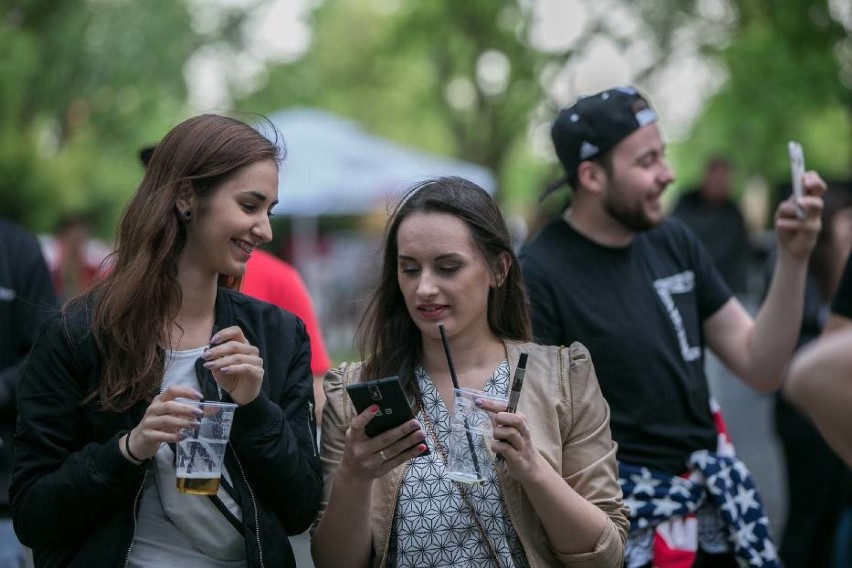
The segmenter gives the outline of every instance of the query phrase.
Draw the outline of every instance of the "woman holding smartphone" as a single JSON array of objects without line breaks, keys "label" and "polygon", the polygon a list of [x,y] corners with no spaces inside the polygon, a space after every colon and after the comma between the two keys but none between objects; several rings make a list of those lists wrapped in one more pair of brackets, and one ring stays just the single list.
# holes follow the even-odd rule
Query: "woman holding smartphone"
[{"label": "woman holding smartphone", "polygon": [[[388,223],[380,281],[358,330],[364,363],[345,364],[327,374],[321,457],[326,491],[311,543],[316,567],[419,566],[523,567],[566,566],[622,566],[627,520],[617,479],[615,448],[610,436],[608,408],[601,395],[587,349],[578,343],[566,348],[532,345],[527,301],[506,225],[493,199],[477,185],[461,178],[440,178],[413,187],[396,208]],[[505,405],[480,399],[483,408],[493,413],[493,450],[504,458],[484,483],[470,486],[447,478],[446,449],[450,434],[448,408],[453,407],[453,384],[438,324],[444,325],[459,385],[506,398],[520,353],[528,353],[524,386],[516,413],[505,412]],[[346,385],[398,374],[417,402],[417,418],[371,438],[364,431],[378,410],[374,406],[357,415],[345,391]]]},{"label": "woman holding smartphone", "polygon": [[[236,291],[252,249],[272,238],[268,214],[277,201],[279,146],[237,119],[205,114],[177,125],[156,147],[144,177],[121,219],[112,271],[86,294],[69,302],[58,319],[46,327],[33,349],[18,388],[18,423],[11,494],[14,527],[21,541],[32,549],[36,566],[107,567],[121,566],[248,567],[296,566],[286,535],[303,531],[314,518],[322,486],[315,444],[309,341],[301,320],[271,305],[251,299]],[[215,496],[177,494],[172,451],[181,429],[198,426],[196,407],[175,401],[179,397],[237,403],[220,486]]]}]

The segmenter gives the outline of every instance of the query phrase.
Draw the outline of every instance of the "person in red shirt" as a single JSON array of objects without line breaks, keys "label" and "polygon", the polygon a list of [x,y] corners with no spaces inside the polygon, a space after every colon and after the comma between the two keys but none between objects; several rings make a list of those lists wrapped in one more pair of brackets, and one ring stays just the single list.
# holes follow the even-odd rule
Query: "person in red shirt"
[{"label": "person in red shirt", "polygon": [[325,398],[322,386],[322,377],[331,366],[331,361],[324,343],[318,319],[315,313],[307,287],[296,269],[291,265],[269,253],[256,249],[248,260],[240,291],[255,298],[273,304],[294,314],[304,321],[310,338],[311,348],[311,370],[314,377],[314,390],[316,406],[317,423],[319,423]]},{"label": "person in red shirt", "polygon": [[59,300],[64,301],[83,293],[109,269],[105,261],[110,251],[108,247],[90,236],[91,218],[86,214],[68,214],[59,219],[54,235],[41,237],[42,251],[49,268]]}]

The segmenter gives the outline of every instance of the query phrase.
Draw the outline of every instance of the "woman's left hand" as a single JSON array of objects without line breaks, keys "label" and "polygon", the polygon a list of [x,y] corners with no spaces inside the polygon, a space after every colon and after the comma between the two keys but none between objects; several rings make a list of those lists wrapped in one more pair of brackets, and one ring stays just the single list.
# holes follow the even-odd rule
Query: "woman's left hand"
[{"label": "woman's left hand", "polygon": [[539,461],[541,458],[531,439],[525,415],[517,412],[513,413],[505,412],[505,404],[495,401],[481,399],[481,408],[492,413],[493,436],[494,440],[492,448],[504,458],[510,475],[521,483],[531,479],[540,469]]},{"label": "woman's left hand", "polygon": [[259,350],[248,342],[239,326],[233,326],[221,330],[212,337],[210,348],[201,356],[205,360],[204,367],[210,370],[219,386],[229,394],[233,401],[242,406],[251,402],[258,396],[264,375],[263,361],[259,355]]}]

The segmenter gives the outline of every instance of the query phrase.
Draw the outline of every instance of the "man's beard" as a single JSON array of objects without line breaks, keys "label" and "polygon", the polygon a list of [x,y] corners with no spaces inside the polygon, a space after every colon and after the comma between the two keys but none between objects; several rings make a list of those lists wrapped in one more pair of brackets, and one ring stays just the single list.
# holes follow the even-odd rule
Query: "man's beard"
[{"label": "man's beard", "polygon": [[603,205],[607,214],[628,229],[634,232],[643,232],[654,228],[662,222],[662,217],[658,220],[653,219],[648,216],[642,207],[640,202],[634,202],[630,204],[619,203],[618,199],[613,196],[619,193],[617,189],[614,193],[611,187],[604,198]]}]

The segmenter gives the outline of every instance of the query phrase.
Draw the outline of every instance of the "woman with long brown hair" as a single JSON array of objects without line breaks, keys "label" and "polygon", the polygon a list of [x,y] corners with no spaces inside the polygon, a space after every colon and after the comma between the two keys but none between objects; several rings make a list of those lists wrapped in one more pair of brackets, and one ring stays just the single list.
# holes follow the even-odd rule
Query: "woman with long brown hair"
[{"label": "woman with long brown hair", "polygon": [[[616,475],[615,446],[610,437],[608,415],[587,350],[579,343],[566,348],[541,346],[530,342],[531,331],[526,296],[507,228],[495,202],[482,188],[462,178],[440,178],[414,187],[394,210],[388,224],[380,280],[359,328],[363,363],[344,364],[326,375],[321,457],[326,481],[321,516],[313,534],[312,551],[317,568],[384,566],[486,567],[509,568],[582,565],[621,567],[627,520]],[[454,405],[455,384],[486,393],[474,400],[493,420],[492,449],[473,460],[483,472],[479,484],[466,484],[452,479],[447,458],[453,434],[448,411]],[[358,414],[346,395],[347,386],[396,374],[416,401],[416,418],[371,438],[365,433],[369,423],[377,417],[377,404]],[[510,378],[520,361],[526,361],[526,376],[516,413],[507,412],[507,404],[494,399],[507,396]]]},{"label": "woman with long brown hair", "polygon": [[[301,320],[271,305],[248,298],[235,290],[254,247],[272,238],[268,214],[277,201],[279,146],[236,118],[204,114],[176,125],[157,146],[143,179],[121,218],[112,271],[86,294],[69,302],[58,320],[47,326],[34,348],[20,382],[14,468],[11,495],[15,529],[22,542],[33,549],[36,566],[198,566],[229,567],[296,566],[286,535],[303,531],[314,517],[322,487],[316,450],[309,340]],[[198,426],[197,407],[176,401],[178,397],[237,403],[218,494],[208,497],[176,493],[172,447],[183,429]]]}]

